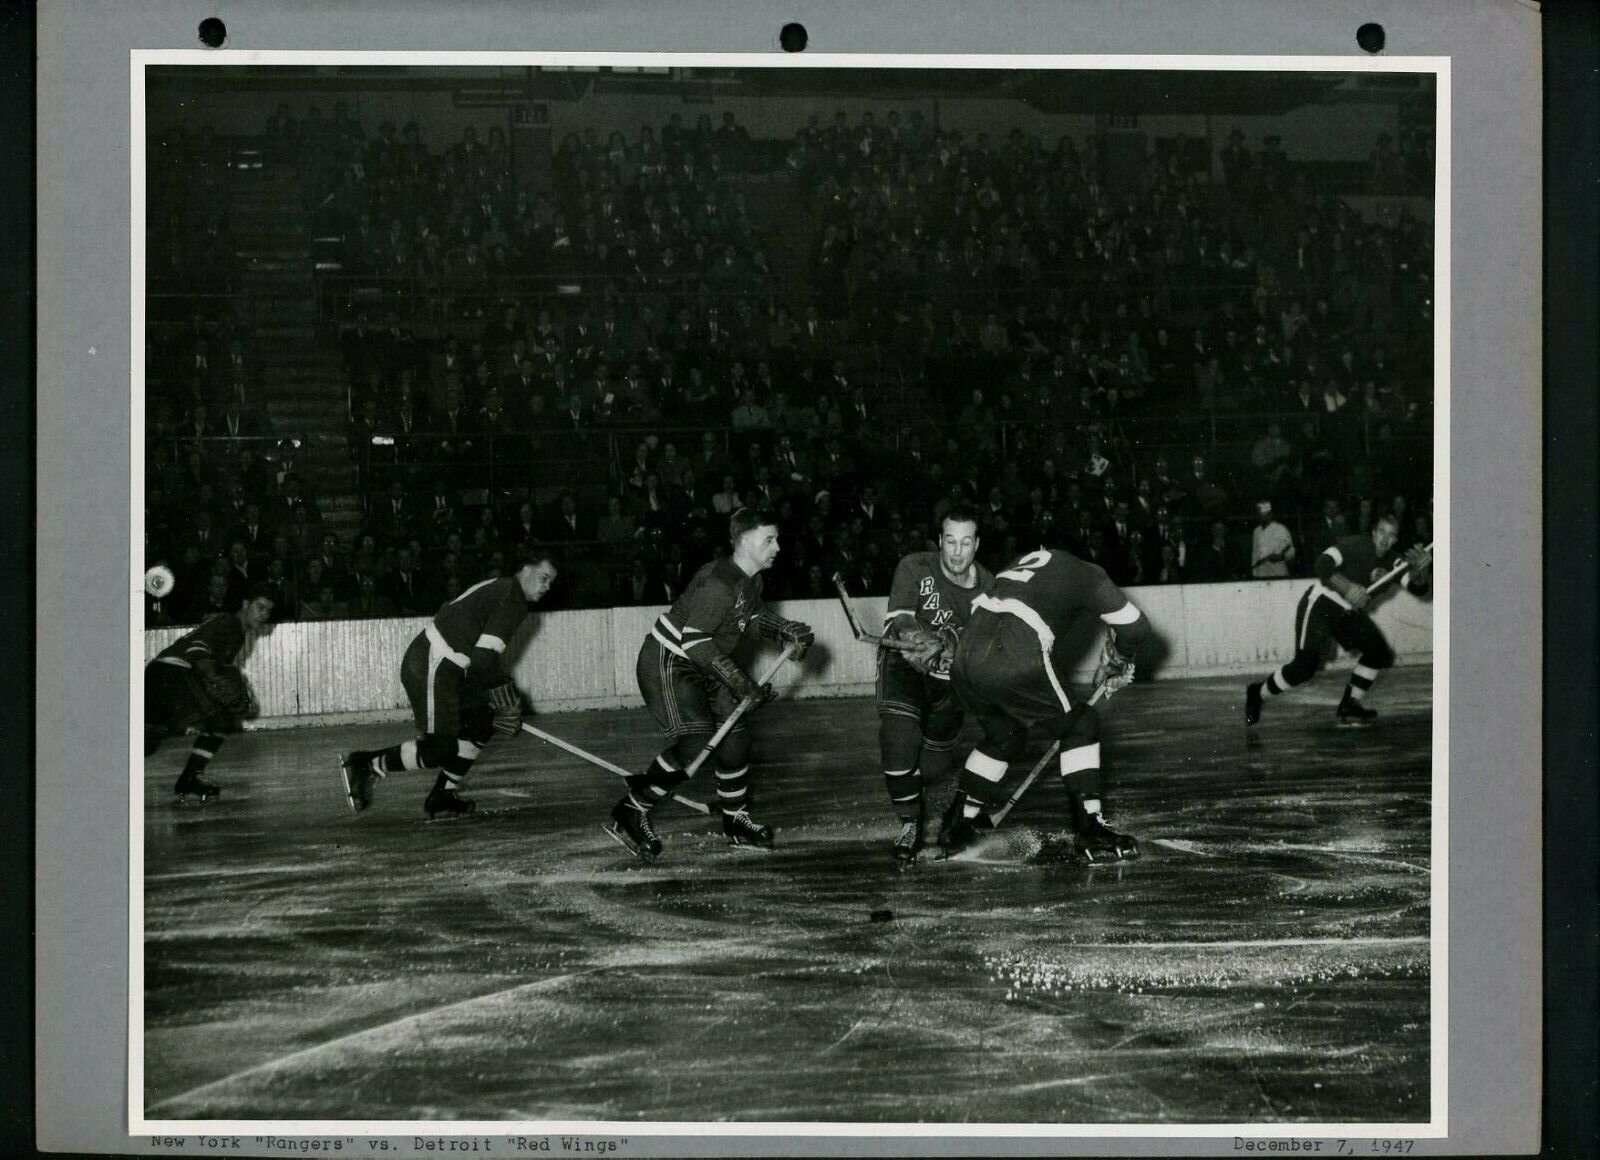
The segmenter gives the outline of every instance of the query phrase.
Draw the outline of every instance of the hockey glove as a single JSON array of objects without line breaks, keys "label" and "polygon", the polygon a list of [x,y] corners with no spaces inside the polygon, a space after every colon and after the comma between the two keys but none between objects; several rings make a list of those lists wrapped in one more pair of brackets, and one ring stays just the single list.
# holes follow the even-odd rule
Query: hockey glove
[{"label": "hockey glove", "polygon": [[948,674],[955,658],[959,642],[960,630],[957,626],[948,624],[938,629],[938,637],[940,644],[940,650],[933,669],[935,673]]},{"label": "hockey glove", "polygon": [[731,658],[719,653],[707,663],[715,674],[739,700],[752,699],[751,710],[759,708],[775,696],[775,691],[770,683],[758,686]]},{"label": "hockey glove", "polygon": [[906,662],[923,674],[928,674],[935,671],[940,661],[943,645],[940,636],[919,625],[902,629],[896,635],[898,639],[913,646],[901,654]]},{"label": "hockey glove", "polygon": [[196,670],[206,696],[233,717],[250,716],[253,705],[253,701],[243,676],[235,666],[213,663]]},{"label": "hockey glove", "polygon": [[778,638],[783,644],[795,646],[792,656],[795,661],[801,660],[815,641],[814,632],[807,623],[785,619],[778,630]]},{"label": "hockey glove", "polygon": [[1109,631],[1105,638],[1101,660],[1094,675],[1095,691],[1104,690],[1104,697],[1108,698],[1117,691],[1133,682],[1135,671],[1134,661],[1118,652],[1115,645],[1115,634]]},{"label": "hockey glove", "polygon": [[1413,577],[1425,577],[1431,569],[1432,557],[1431,548],[1423,546],[1416,546],[1407,550],[1404,555],[1405,560],[1410,566],[1410,570]]},{"label": "hockey glove", "polygon": [[512,681],[505,680],[487,689],[487,699],[493,711],[493,729],[503,736],[512,736],[519,732],[523,715],[520,694]]}]

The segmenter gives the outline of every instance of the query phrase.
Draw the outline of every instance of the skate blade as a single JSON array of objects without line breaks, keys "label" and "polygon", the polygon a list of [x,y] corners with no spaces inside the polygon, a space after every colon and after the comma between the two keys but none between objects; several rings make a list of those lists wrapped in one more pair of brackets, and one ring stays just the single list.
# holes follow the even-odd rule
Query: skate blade
[{"label": "skate blade", "polygon": [[340,759],[340,774],[349,807],[352,813],[360,813],[363,807],[357,804],[348,766]]},{"label": "skate blade", "polygon": [[607,824],[602,827],[604,832],[631,854],[647,865],[652,864],[658,856],[650,854],[647,850],[634,844],[621,832],[620,827],[613,824]]},{"label": "skate blade", "polygon": [[1338,728],[1349,729],[1363,729],[1372,727],[1373,721],[1357,720],[1349,720],[1341,719],[1338,723]]},{"label": "skate blade", "polygon": [[773,843],[769,842],[765,844],[733,838],[727,838],[728,847],[735,849],[771,852],[773,848]]}]

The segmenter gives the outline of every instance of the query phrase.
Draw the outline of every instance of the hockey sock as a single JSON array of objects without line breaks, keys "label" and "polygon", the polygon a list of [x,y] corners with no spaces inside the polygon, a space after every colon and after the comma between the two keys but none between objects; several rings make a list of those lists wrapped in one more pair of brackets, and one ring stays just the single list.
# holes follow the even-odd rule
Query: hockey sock
[{"label": "hockey sock", "polygon": [[412,740],[388,748],[371,755],[369,765],[373,772],[383,774],[427,768],[431,764],[423,760],[418,741]]},{"label": "hockey sock", "polygon": [[966,797],[962,807],[963,816],[969,819],[977,817],[984,803],[988,801],[993,788],[1003,780],[1008,766],[1007,762],[994,758],[975,749],[968,755],[959,780],[959,788]]},{"label": "hockey sock", "polygon": [[889,797],[898,817],[903,821],[914,821],[921,816],[923,793],[923,778],[921,769],[914,768],[907,770],[884,770],[884,776]]},{"label": "hockey sock", "polygon": [[458,737],[456,744],[456,753],[444,760],[441,766],[441,772],[435,782],[435,789],[455,790],[467,775],[482,749],[475,743]]},{"label": "hockey sock", "polygon": [[735,769],[725,770],[720,768],[716,771],[717,791],[720,806],[724,814],[733,813],[745,808],[747,801],[749,765],[743,765]]},{"label": "hockey sock", "polygon": [[1288,691],[1293,686],[1285,676],[1285,667],[1281,667],[1268,677],[1261,685],[1261,690],[1263,698],[1270,698]]},{"label": "hockey sock", "polygon": [[204,772],[209,762],[215,755],[223,741],[222,735],[211,733],[202,733],[197,736],[182,772],[183,777],[197,776]]},{"label": "hockey sock", "polygon": [[656,757],[642,774],[632,776],[627,779],[629,790],[628,798],[637,809],[647,812],[669,795],[674,787],[686,779],[674,760],[665,752]]},{"label": "hockey sock", "polygon": [[1366,693],[1371,687],[1379,675],[1379,670],[1358,663],[1353,670],[1346,689],[1346,696],[1357,702],[1363,700]]}]

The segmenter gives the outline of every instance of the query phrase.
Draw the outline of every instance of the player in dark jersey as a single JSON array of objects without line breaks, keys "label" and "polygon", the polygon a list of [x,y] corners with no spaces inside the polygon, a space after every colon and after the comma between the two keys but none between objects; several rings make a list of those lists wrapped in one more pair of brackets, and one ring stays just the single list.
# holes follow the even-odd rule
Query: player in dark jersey
[{"label": "player in dark jersey", "polygon": [[381,750],[358,750],[345,755],[340,765],[350,809],[359,812],[369,807],[375,781],[395,771],[421,769],[440,770],[422,806],[430,819],[441,813],[456,815],[471,813],[475,803],[459,794],[458,787],[494,734],[515,735],[521,724],[521,697],[504,666],[504,651],[527,614],[529,605],[543,599],[558,573],[549,557],[534,553],[513,576],[481,581],[442,605],[404,654],[400,675],[421,736]]},{"label": "player in dark jersey", "polygon": [[894,574],[885,615],[884,638],[924,643],[916,652],[879,649],[876,694],[881,761],[889,799],[903,826],[892,850],[902,869],[914,863],[924,841],[924,784],[944,777],[952,766],[963,719],[961,706],[950,690],[950,669],[959,635],[969,619],[973,598],[990,587],[994,576],[974,560],[979,544],[977,517],[973,511],[958,505],[943,516],[939,550],[910,553],[899,562]]},{"label": "player in dark jersey", "polygon": [[1401,553],[1395,550],[1399,527],[1394,517],[1384,516],[1375,523],[1369,535],[1342,536],[1315,558],[1316,581],[1301,598],[1296,613],[1296,652],[1292,659],[1261,682],[1247,684],[1245,722],[1252,727],[1259,721],[1264,701],[1310,681],[1321,668],[1333,641],[1358,656],[1336,714],[1339,726],[1369,726],[1378,714],[1361,703],[1381,671],[1395,663],[1394,651],[1365,610],[1371,599],[1366,587],[1404,562],[1410,565],[1404,581],[1407,589],[1421,596],[1431,586],[1431,552],[1418,546]]},{"label": "player in dark jersey", "polygon": [[249,692],[237,664],[251,634],[260,631],[270,618],[275,603],[264,589],[248,591],[236,612],[214,615],[166,648],[146,666],[144,677],[144,755],[152,756],[165,738],[181,734],[192,725],[198,725],[198,734],[174,789],[179,801],[195,798],[203,801],[220,795],[219,788],[201,777],[228,733],[236,730],[239,718],[248,708]]},{"label": "player in dark jersey", "polygon": [[[754,696],[758,706],[773,695],[770,685],[759,686],[729,655],[749,629],[764,639],[795,645],[798,659],[815,639],[809,625],[780,617],[763,604],[761,573],[773,565],[779,550],[776,517],[766,509],[746,508],[732,513],[729,524],[732,554],[702,566],[670,609],[658,618],[639,650],[635,673],[646,705],[667,739],[667,744],[644,772],[628,778],[628,792],[615,806],[605,831],[647,863],[659,856],[663,847],[650,822],[650,811],[687,777],[684,771],[741,699]],[[724,833],[732,845],[772,846],[772,830],[754,821],[748,811],[749,738],[741,717],[712,755]]]},{"label": "player in dark jersey", "polygon": [[976,597],[951,670],[952,689],[983,728],[983,738],[968,757],[959,782],[960,813],[943,836],[947,850],[954,853],[973,839],[979,817],[1010,764],[1024,754],[1030,728],[1036,727],[1060,742],[1059,769],[1068,796],[1081,859],[1091,862],[1115,861],[1140,855],[1135,840],[1110,828],[1103,818],[1099,715],[1096,707],[1071,701],[1060,678],[1071,658],[1062,642],[1073,622],[1085,613],[1099,617],[1113,631],[1111,657],[1119,674],[1118,687],[1132,677],[1134,657],[1151,635],[1148,623],[1100,567],[1057,549],[1042,549],[1026,554],[996,576],[989,592]]}]

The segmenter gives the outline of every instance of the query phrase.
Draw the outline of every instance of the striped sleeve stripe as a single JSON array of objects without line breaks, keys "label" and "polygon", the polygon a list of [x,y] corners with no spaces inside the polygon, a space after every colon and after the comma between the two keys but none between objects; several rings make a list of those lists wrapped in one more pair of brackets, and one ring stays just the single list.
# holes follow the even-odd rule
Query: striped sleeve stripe
[{"label": "striped sleeve stripe", "polygon": [[1330,546],[1324,550],[1322,554],[1329,557],[1332,561],[1335,568],[1339,567],[1344,561],[1342,554],[1335,546]]},{"label": "striped sleeve stripe", "polygon": [[1100,619],[1109,625],[1124,625],[1133,623],[1141,617],[1138,609],[1129,601],[1121,608],[1112,612],[1100,614]]},{"label": "striped sleeve stripe", "polygon": [[488,633],[483,633],[477,640],[474,647],[485,649],[498,653],[503,653],[506,647],[505,641],[498,637]]},{"label": "striped sleeve stripe", "polygon": [[914,619],[916,615],[915,611],[910,609],[899,609],[886,612],[884,620],[886,626],[896,618],[901,617],[911,617]]},{"label": "striped sleeve stripe", "polygon": [[674,641],[682,640],[685,632],[673,624],[666,614],[660,614],[657,619],[655,626]]}]

